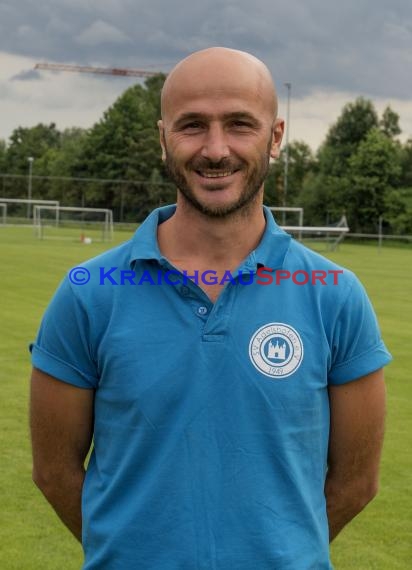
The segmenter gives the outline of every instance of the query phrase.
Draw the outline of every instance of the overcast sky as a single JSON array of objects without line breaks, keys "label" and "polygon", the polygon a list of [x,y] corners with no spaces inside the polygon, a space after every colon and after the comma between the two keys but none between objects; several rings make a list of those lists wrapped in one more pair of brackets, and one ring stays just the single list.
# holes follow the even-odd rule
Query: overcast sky
[{"label": "overcast sky", "polygon": [[74,126],[90,127],[100,119],[104,110],[136,79],[104,78],[85,74],[33,72],[34,64],[41,61],[116,67],[130,67],[167,71],[180,59],[195,50],[214,45],[221,45],[249,51],[263,60],[273,73],[280,97],[280,113],[286,115],[286,81],[292,84],[290,139],[304,140],[315,149],[323,140],[330,124],[335,121],[343,105],[359,96],[372,99],[380,113],[387,104],[400,114],[404,140],[412,135],[412,4],[411,0],[263,0],[204,0],[198,3],[181,0],[15,0],[0,1],[0,138],[7,139],[16,127],[55,122],[59,128]]}]

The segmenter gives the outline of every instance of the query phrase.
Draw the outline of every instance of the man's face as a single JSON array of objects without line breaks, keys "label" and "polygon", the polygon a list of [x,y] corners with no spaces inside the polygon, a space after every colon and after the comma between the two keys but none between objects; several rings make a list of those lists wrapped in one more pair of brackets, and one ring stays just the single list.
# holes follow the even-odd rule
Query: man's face
[{"label": "man's face", "polygon": [[243,81],[227,77],[221,77],[209,88],[189,86],[173,95],[167,103],[167,112],[159,125],[163,150],[163,157],[170,176],[180,191],[180,198],[208,217],[225,217],[246,208],[257,196],[262,189],[268,170],[270,156],[277,156],[284,123],[276,120],[259,98],[256,88]]}]

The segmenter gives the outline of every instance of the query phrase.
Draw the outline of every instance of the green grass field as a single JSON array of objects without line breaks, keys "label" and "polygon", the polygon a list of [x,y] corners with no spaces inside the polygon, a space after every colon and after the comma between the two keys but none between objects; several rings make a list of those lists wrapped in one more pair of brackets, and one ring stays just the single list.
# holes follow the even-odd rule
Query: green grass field
[{"label": "green grass field", "polygon": [[[54,290],[68,268],[108,248],[108,244],[93,242],[90,246],[80,243],[78,232],[74,233],[72,240],[35,241],[30,228],[0,228],[0,324],[0,385],[1,389],[0,410],[0,493],[1,499],[0,522],[0,569],[5,570],[77,570],[81,567],[82,555],[80,547],[62,525],[31,482],[31,460],[27,417],[30,362],[27,347],[35,335],[42,314]],[[342,532],[333,545],[332,554],[336,570],[405,570],[412,567],[412,379],[412,249],[391,247],[378,253],[376,245],[352,245],[344,243],[337,252],[329,255],[337,262],[355,271],[364,283],[377,311],[385,340],[395,359],[387,369],[388,404],[387,431],[383,460],[380,494],[368,508]],[[114,243],[124,241],[131,234],[117,232]]]}]

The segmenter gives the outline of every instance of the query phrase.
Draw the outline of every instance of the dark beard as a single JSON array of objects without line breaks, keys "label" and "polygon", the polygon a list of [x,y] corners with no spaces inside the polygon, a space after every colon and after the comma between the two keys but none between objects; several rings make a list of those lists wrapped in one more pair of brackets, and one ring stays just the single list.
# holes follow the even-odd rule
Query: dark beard
[{"label": "dark beard", "polygon": [[[268,143],[266,153],[261,157],[261,161],[258,168],[250,173],[245,183],[245,187],[239,199],[234,203],[223,206],[212,207],[205,205],[198,201],[187,182],[185,177],[177,166],[175,161],[166,148],[166,154],[165,167],[169,176],[185,199],[198,211],[204,215],[213,218],[223,218],[231,216],[236,213],[247,211],[249,206],[254,202],[268,174],[270,157],[270,152],[272,141],[272,136]],[[235,163],[230,159],[224,158],[216,164],[206,159],[194,159],[188,166],[192,170],[244,170],[246,164],[237,162]]]}]

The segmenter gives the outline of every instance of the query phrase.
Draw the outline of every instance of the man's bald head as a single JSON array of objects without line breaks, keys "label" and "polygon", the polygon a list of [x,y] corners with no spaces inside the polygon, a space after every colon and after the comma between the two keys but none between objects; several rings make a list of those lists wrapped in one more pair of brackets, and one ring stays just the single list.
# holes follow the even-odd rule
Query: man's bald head
[{"label": "man's bald head", "polygon": [[270,72],[262,62],[250,54],[230,49],[216,47],[196,52],[179,63],[168,76],[162,91],[162,120],[158,121],[162,157],[171,178],[179,189],[178,201],[208,217],[223,217],[246,211],[261,202],[263,198],[263,184],[268,172],[270,157],[278,158],[283,132],[283,121],[276,118],[277,110],[276,92]]},{"label": "man's bald head", "polygon": [[212,93],[218,96],[219,92],[227,94],[231,87],[235,96],[243,86],[247,86],[255,91],[256,97],[265,107],[274,120],[277,114],[277,100],[275,88],[270,72],[264,63],[251,54],[241,51],[220,47],[212,47],[193,53],[178,63],[169,74],[163,86],[161,100],[162,117],[163,121],[167,120],[169,108],[179,101],[179,97],[187,93],[188,89],[196,96],[205,96]]}]

